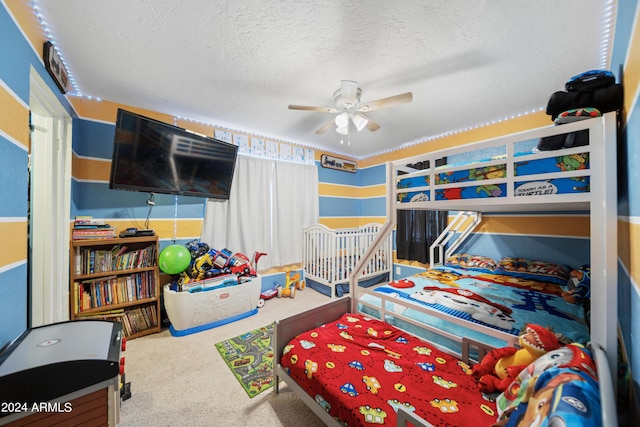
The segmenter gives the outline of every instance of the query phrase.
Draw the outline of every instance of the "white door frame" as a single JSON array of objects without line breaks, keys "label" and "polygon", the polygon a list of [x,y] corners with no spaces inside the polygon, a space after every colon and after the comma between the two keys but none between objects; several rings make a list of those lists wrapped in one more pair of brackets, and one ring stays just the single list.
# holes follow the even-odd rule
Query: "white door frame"
[{"label": "white door frame", "polygon": [[30,78],[30,97],[29,101],[32,127],[30,157],[30,175],[31,181],[29,238],[30,302],[30,327],[53,323],[69,319],[69,243],[72,139],[71,127],[72,119],[37,72],[31,67]]}]

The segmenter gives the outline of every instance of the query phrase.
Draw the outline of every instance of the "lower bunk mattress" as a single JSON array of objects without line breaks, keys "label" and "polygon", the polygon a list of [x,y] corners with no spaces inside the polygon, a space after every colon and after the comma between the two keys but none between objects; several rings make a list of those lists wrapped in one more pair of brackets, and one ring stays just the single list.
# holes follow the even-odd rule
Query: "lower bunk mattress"
[{"label": "lower bunk mattress", "polygon": [[388,324],[361,314],[347,314],[337,320],[298,335],[285,348],[280,362],[291,377],[335,419],[348,426],[383,425],[396,425],[396,414],[399,407],[412,412],[435,425],[466,426],[491,425],[496,419],[496,406],[479,392],[470,367],[465,363],[419,339]]},{"label": "lower bunk mattress", "polygon": [[[384,305],[388,313],[384,320],[428,340],[441,345],[455,352],[460,352],[460,342],[424,330],[395,317],[394,312],[458,337],[467,337],[494,347],[502,347],[510,344],[504,338],[517,337],[528,323],[533,323],[552,329],[564,343],[576,342],[586,344],[590,337],[585,309],[582,304],[566,301],[561,285],[554,283],[528,280],[505,274],[486,273],[458,267],[439,266],[399,281],[377,287],[374,292],[360,296],[360,300],[371,305],[361,305],[361,311],[381,319],[380,309],[383,299],[375,295],[384,295],[393,299]],[[402,304],[394,304],[393,300],[402,300]]]}]

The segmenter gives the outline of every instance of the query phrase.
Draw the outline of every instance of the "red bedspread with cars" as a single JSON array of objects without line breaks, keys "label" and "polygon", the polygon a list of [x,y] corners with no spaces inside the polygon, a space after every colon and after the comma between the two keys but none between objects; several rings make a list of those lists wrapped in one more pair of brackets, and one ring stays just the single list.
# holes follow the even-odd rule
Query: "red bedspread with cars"
[{"label": "red bedspread with cars", "polygon": [[486,399],[478,390],[470,367],[465,363],[406,333],[384,322],[358,314],[345,314],[338,320],[300,334],[285,347],[281,363],[291,377],[331,415],[336,419],[349,426],[396,425],[396,414],[400,406],[435,425],[444,426],[472,426],[491,425],[496,419],[496,404]]}]

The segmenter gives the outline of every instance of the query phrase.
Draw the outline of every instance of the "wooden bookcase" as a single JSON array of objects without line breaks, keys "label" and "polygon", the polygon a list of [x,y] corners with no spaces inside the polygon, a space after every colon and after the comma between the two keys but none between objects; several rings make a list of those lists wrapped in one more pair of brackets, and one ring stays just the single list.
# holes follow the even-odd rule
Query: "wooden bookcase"
[{"label": "wooden bookcase", "polygon": [[122,324],[124,336],[130,339],[161,331],[161,323],[159,270],[157,265],[158,249],[158,236],[72,240],[70,247],[70,316],[71,320],[94,319],[103,319],[117,321]]}]

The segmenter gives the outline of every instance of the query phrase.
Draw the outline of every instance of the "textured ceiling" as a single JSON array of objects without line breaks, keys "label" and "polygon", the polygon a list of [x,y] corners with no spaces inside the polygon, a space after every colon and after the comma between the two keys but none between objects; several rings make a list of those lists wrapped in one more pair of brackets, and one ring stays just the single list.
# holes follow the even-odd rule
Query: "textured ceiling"
[{"label": "textured ceiling", "polygon": [[[75,93],[208,123],[222,127],[362,158],[441,134],[544,108],[551,94],[562,89],[567,78],[584,71],[606,67],[610,46],[603,52],[606,8],[616,4],[609,0],[555,0],[533,1],[505,0],[356,1],[334,0],[257,0],[253,1],[179,0],[43,0],[35,2],[76,85]],[[320,136],[314,132],[333,117],[329,113],[288,110],[288,104],[334,107],[333,94],[343,79],[358,81],[364,102],[411,91],[413,102],[368,113],[381,127],[377,132],[350,130],[350,145],[340,143],[341,136],[332,128]]]}]

